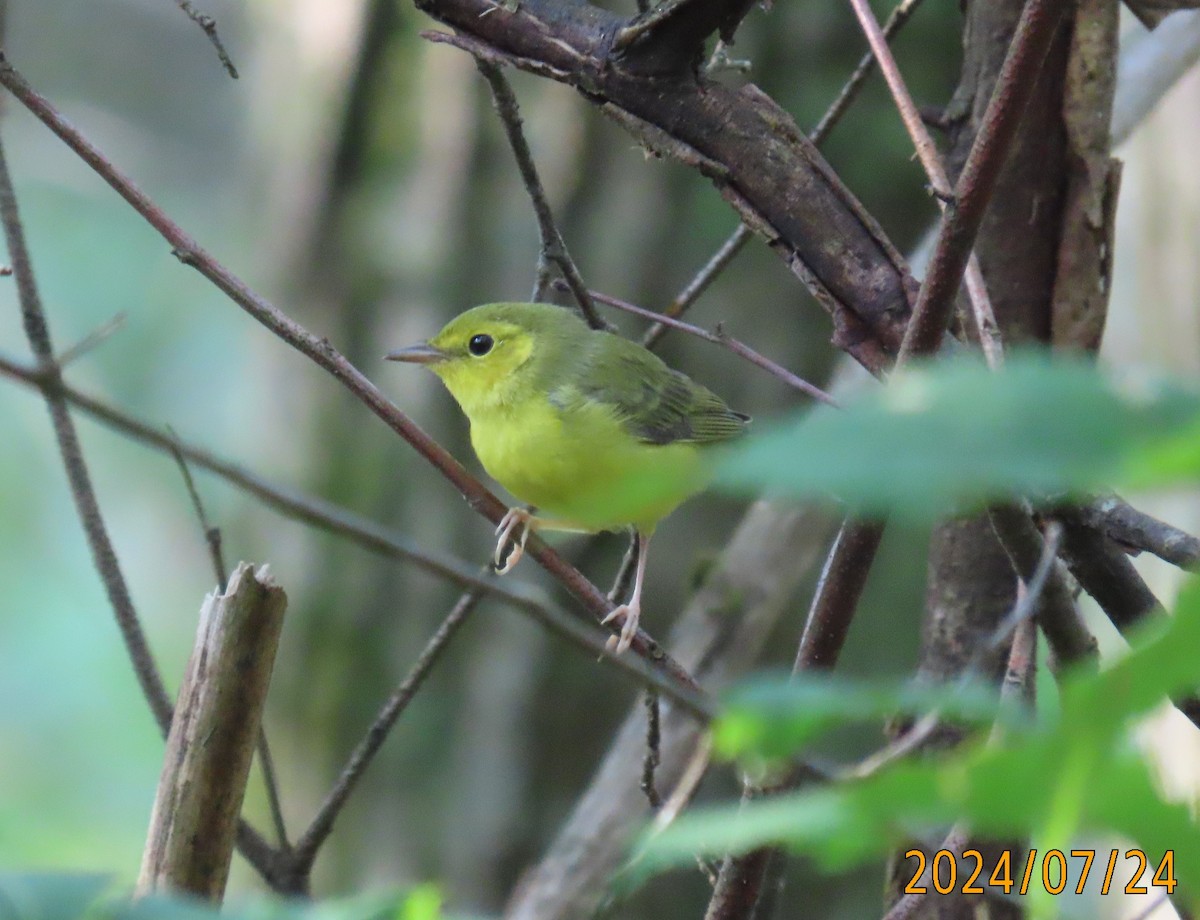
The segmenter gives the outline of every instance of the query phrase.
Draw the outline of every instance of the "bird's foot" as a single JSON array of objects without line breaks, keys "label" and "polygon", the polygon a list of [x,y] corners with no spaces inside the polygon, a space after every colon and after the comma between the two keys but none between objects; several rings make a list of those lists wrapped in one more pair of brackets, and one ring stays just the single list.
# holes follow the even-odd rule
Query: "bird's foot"
[{"label": "bird's foot", "polygon": [[623,617],[620,633],[609,637],[606,644],[608,650],[620,654],[629,649],[638,632],[638,627],[640,612],[640,604],[635,602],[618,606],[608,613],[601,622],[606,625],[618,617]]},{"label": "bird's foot", "polygon": [[[493,559],[495,571],[502,576],[512,570],[523,555],[525,546],[532,528],[533,514],[524,508],[514,507],[509,509],[498,525],[495,531],[498,537]],[[504,552],[511,542],[511,549],[506,558]],[[513,538],[516,531],[520,531],[519,537]]]}]

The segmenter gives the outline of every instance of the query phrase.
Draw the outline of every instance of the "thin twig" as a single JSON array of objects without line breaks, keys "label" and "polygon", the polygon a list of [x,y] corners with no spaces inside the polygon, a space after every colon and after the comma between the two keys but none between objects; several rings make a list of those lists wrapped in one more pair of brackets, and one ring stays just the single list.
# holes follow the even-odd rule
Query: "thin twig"
[{"label": "thin twig", "polygon": [[[866,0],[850,0],[889,88],[902,120],[931,184],[935,198],[945,214],[952,189],[938,150],[923,121],[888,45],[886,34],[880,27]],[[996,369],[1003,364],[1003,351],[998,324],[987,292],[977,254],[971,250],[966,269],[966,287],[972,308],[971,317],[989,368]]]},{"label": "thin twig", "polygon": [[[810,137],[815,145],[820,146],[857,97],[867,77],[875,70],[876,58],[873,52],[867,52],[862,58],[852,74],[813,130]],[[889,41],[905,23],[923,0],[903,0],[893,8],[883,28],[883,35]]]},{"label": "thin twig", "polygon": [[778,364],[762,355],[741,341],[728,335],[719,327],[716,332],[711,332],[695,325],[643,308],[611,296],[595,292],[590,292],[596,301],[646,319],[674,328],[725,348],[782,381],[789,386],[817,400],[836,407],[838,403],[827,393]]},{"label": "thin twig", "polygon": [[482,591],[471,589],[462,594],[430,639],[405,677],[393,692],[372,723],[365,736],[351,756],[338,779],[319,808],[311,823],[296,843],[293,854],[299,874],[306,876],[319,849],[332,830],[334,822],[363,774],[379,750],[395,722],[404,711],[447,646],[482,598]]},{"label": "thin twig", "polygon": [[126,313],[118,312],[110,320],[88,334],[82,339],[62,352],[58,357],[56,363],[61,371],[87,354],[104,342],[114,334],[122,329],[126,321]]},{"label": "thin twig", "polygon": [[[401,534],[333,503],[273,483],[264,477],[219,457],[202,447],[164,433],[155,427],[62,382],[55,387],[70,404],[107,426],[144,445],[171,455],[181,455],[190,464],[208,471],[285,516],[341,537],[384,557],[413,563],[424,570],[465,587],[473,586],[516,606],[541,604],[529,587],[517,582],[480,577],[474,568],[454,557],[429,552]],[[0,373],[36,389],[43,385],[44,373],[0,353]]]},{"label": "thin twig", "polygon": [[562,236],[556,224],[524,134],[516,96],[497,65],[476,56],[476,65],[489,84],[495,108],[501,120],[521,176],[532,203],[537,220],[541,241],[532,300],[539,301],[544,299],[550,283],[549,263],[553,262],[562,274],[577,302],[583,317],[593,329],[607,329],[608,325],[599,315],[576,266],[570,256]]},{"label": "thin twig", "polygon": [[[206,544],[217,585],[217,594],[224,594],[227,588],[228,570],[223,554],[220,528],[212,525],[206,511],[185,456],[180,448],[179,435],[168,425],[166,430],[173,442],[171,452],[179,468]],[[286,852],[290,846],[283,814],[277,776],[266,733],[265,727],[259,725],[256,746],[268,802],[268,809],[280,848]]]},{"label": "thin twig", "polygon": [[268,802],[268,809],[280,850],[285,856],[290,853],[291,849],[282,807],[278,777],[264,726],[260,725],[256,747]]},{"label": "thin twig", "polygon": [[23,325],[33,353],[40,366],[40,373],[49,384],[43,390],[74,501],[97,570],[103,583],[142,692],[164,737],[169,730],[172,706],[155,663],[105,525],[73,421],[65,399],[54,388],[61,378],[30,258],[4,149],[0,142],[0,216],[15,277]]},{"label": "thin twig", "polygon": [[[1052,566],[1042,589],[1038,611],[1038,622],[1059,663],[1095,661],[1097,656],[1096,641],[1082,620],[1069,590],[1060,574]],[[996,505],[987,510],[991,525],[1010,560],[1016,573],[1027,585],[1033,583],[1046,552],[1044,539],[1032,522],[1027,502],[1016,505]]]},{"label": "thin twig", "polygon": [[[483,575],[455,558],[427,553],[402,535],[332,503],[272,484],[262,477],[219,458],[204,449],[183,441],[175,441],[155,428],[60,382],[55,388],[71,404],[132,439],[169,454],[177,448],[193,465],[209,470],[288,517],[332,533],[387,558],[409,561],[463,587],[473,587],[504,601],[594,657],[599,657],[636,679],[643,686],[653,686],[705,722],[715,714],[715,707],[709,699],[682,687],[665,671],[631,656],[615,657],[605,652],[605,642],[592,628],[552,605],[531,588],[519,582],[505,582]],[[43,385],[43,373],[0,354],[0,372],[35,389]]]},{"label": "thin twig", "polygon": [[231,78],[238,79],[239,74],[224,46],[218,34],[215,20],[211,16],[198,12],[188,0],[175,0],[180,9],[205,32],[216,51],[219,59],[224,68]]},{"label": "thin twig", "polygon": [[[687,311],[742,250],[754,232],[744,223],[740,223],[708,261],[661,313],[666,317],[677,318]],[[810,138],[812,143],[819,148],[856,98],[866,78],[874,69],[875,59],[873,54],[867,53],[812,132]],[[922,0],[904,0],[893,9],[884,27],[884,35],[890,39],[905,23]],[[648,329],[642,341],[643,347],[652,348],[669,330],[670,324],[660,321]]]},{"label": "thin twig", "polygon": [[201,528],[204,539],[208,548],[210,560],[218,587],[218,593],[224,594],[226,588],[228,571],[223,555],[220,529],[212,525],[208,517],[193,478],[185,456],[181,449],[178,434],[168,425],[167,430],[172,442],[171,452],[182,475],[193,508]]},{"label": "thin twig", "polygon": [[[31,347],[41,366],[35,370],[27,369],[27,380],[41,390],[48,406],[76,507],[97,569],[103,583],[141,690],[164,738],[169,732],[173,709],[144,634],[106,528],[70,413],[60,367],[54,362],[53,349],[31,265],[2,143],[0,143],[0,215],[14,269],[23,318]],[[255,828],[244,820],[238,820],[237,847],[264,877],[269,880],[275,854]]]},{"label": "thin twig", "polygon": [[1036,615],[1042,595],[1053,570],[1063,538],[1063,527],[1055,521],[1045,528],[1041,554],[1034,572],[1027,582],[1021,582],[1025,585],[1011,611],[989,637],[974,653],[966,668],[967,672],[977,671],[988,656],[1009,644],[1015,632],[1022,623]]},{"label": "thin twig", "polygon": [[661,313],[659,318],[646,332],[640,344],[651,350],[670,328],[681,328],[667,322],[667,318],[676,319],[687,311],[742,250],[747,242],[752,238],[752,232],[746,224],[740,222],[733,232],[700,270]]},{"label": "thin twig", "polygon": [[946,209],[928,271],[904,335],[901,358],[935,353],[947,328],[954,301],[986,209],[1028,103],[1037,86],[1039,72],[1058,25],[1068,6],[1060,0],[1029,0],[1024,6],[981,124],[954,189],[954,197]]},{"label": "thin twig", "polygon": [[[206,251],[77,130],[0,55],[0,83],[73,150],[171,244],[176,258],[199,271],[259,323],[332,375],[457,488],[476,511],[497,525],[508,508],[448,452],[386,398],[372,382],[325,339],[314,334],[260,296]],[[565,586],[597,620],[604,620],[612,608],[602,591],[539,538],[531,536],[526,552]],[[632,643],[633,651],[664,671],[677,686],[673,698],[694,700],[705,695],[688,672],[642,629]],[[609,624],[610,632],[620,628],[616,622]]]},{"label": "thin twig", "polygon": [[662,800],[655,785],[655,774],[660,762],[661,729],[660,724],[661,713],[658,694],[649,690],[644,696],[644,703],[647,714],[647,728],[646,751],[643,762],[643,768],[640,786],[652,809],[657,810],[662,806]]},{"label": "thin twig", "polygon": [[835,665],[847,635],[884,531],[884,521],[846,518],[826,559],[804,627],[793,668],[793,673],[815,668],[828,669]]}]

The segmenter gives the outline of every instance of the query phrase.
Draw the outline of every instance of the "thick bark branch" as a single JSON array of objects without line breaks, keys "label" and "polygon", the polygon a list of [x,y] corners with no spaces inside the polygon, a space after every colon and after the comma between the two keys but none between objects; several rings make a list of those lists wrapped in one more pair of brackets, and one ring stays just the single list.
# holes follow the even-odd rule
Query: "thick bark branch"
[{"label": "thick bark branch", "polygon": [[834,318],[834,342],[877,375],[889,365],[897,350],[916,287],[904,262],[873,219],[838,178],[787,112],[753,84],[736,89],[687,72],[655,77],[630,69],[613,45],[626,20],[589,4],[546,0],[523,0],[515,13],[498,12],[489,0],[417,0],[418,7],[460,32],[457,36],[433,33],[428,37],[459,46],[478,56],[570,84],[614,116],[654,153],[676,157],[705,174],[747,223],[762,235]]},{"label": "thick bark branch", "polygon": [[137,888],[140,895],[163,889],[187,892],[219,903],[223,898],[245,790],[286,606],[286,595],[265,572],[243,563],[236,569],[225,593],[208,596],[202,609],[196,642],[181,689],[168,741]]}]

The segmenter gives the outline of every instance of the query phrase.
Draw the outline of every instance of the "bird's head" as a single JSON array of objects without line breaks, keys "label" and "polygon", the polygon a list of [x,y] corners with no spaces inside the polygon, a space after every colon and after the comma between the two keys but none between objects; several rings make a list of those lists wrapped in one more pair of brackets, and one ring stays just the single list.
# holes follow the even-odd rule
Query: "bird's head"
[{"label": "bird's head", "polygon": [[429,341],[390,353],[386,359],[425,365],[438,375],[468,415],[475,410],[515,403],[536,391],[539,371],[570,351],[572,339],[587,334],[588,327],[568,309],[545,304],[523,303],[497,303],[476,307],[457,316]]}]

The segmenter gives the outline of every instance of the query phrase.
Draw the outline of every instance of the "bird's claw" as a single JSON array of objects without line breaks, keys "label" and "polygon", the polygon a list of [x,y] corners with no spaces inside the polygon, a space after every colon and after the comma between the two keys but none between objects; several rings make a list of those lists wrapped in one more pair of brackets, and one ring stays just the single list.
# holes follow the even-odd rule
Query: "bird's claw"
[{"label": "bird's claw", "polygon": [[603,618],[602,624],[607,624],[619,616],[623,616],[623,620],[619,634],[610,636],[606,643],[606,649],[617,654],[621,654],[630,648],[638,632],[638,627],[640,612],[640,605],[626,604],[616,607]]},{"label": "bird's claw", "polygon": [[[495,571],[502,576],[513,569],[522,556],[531,530],[530,522],[534,516],[523,508],[511,508],[501,520],[496,529],[498,537],[493,559]],[[503,551],[511,543],[512,547],[506,559]],[[520,536],[514,540],[513,534],[520,528]]]}]

